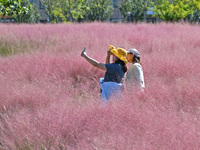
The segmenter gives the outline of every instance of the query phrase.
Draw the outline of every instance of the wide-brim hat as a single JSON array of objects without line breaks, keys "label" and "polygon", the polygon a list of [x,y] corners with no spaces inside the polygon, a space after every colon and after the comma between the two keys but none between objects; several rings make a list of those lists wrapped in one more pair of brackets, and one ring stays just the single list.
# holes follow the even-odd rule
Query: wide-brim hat
[{"label": "wide-brim hat", "polygon": [[125,49],[121,48],[114,49],[116,48],[112,46],[112,45],[108,46],[111,48],[109,49],[111,53],[115,55],[115,56],[121,60],[126,64],[127,64],[127,58],[126,60],[127,55],[127,51]]}]

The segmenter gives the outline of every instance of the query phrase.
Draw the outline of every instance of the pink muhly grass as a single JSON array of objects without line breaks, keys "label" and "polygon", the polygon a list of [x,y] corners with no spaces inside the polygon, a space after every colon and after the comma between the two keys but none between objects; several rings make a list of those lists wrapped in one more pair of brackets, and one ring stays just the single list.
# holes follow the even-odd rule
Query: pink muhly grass
[{"label": "pink muhly grass", "polygon": [[[128,24],[87,23],[85,24],[80,24],[36,25],[0,25],[0,38],[1,40],[0,51],[5,48],[7,57],[0,57],[0,149],[104,149],[179,149],[199,149],[200,131],[199,111],[200,101],[200,89],[198,85],[200,83],[199,62],[200,57],[199,53],[200,39],[199,34],[200,30],[199,26],[183,24]],[[117,47],[122,46],[126,49],[135,48],[140,51],[146,86],[144,93],[137,93],[133,90],[126,93],[122,100],[118,101],[114,101],[106,105],[102,105],[99,100],[100,90],[98,79],[103,76],[104,72],[90,65],[87,61],[80,57],[81,52],[86,45],[87,47],[86,53],[100,62],[105,62],[106,52],[110,44]]]}]

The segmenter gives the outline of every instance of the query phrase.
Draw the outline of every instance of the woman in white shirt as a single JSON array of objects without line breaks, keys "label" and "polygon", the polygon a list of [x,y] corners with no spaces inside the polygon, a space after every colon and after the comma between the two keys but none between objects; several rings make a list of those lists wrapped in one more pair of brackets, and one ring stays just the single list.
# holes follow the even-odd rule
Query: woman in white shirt
[{"label": "woman in white shirt", "polygon": [[145,87],[143,71],[140,61],[140,52],[139,54],[138,50],[134,49],[131,49],[127,51],[127,61],[132,64],[131,65],[129,69],[128,70],[126,77],[126,86],[127,90],[136,90],[143,91]]}]

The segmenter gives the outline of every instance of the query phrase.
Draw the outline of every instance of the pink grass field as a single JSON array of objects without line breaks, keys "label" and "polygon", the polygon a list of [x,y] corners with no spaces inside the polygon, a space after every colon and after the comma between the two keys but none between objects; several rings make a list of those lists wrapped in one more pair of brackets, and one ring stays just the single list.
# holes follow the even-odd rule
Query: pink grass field
[{"label": "pink grass field", "polygon": [[[7,150],[120,150],[196,150],[200,149],[200,40],[200,27],[196,25],[182,24],[121,24],[95,23],[86,23],[82,24],[32,25],[25,25],[0,24],[0,140],[0,150]],[[80,56],[81,52],[86,45],[87,47],[87,54],[100,62],[105,62],[106,54],[110,44],[116,47],[122,46],[126,49],[135,48],[139,50],[141,54],[141,62],[143,67],[146,87],[144,94],[139,94],[133,91],[125,94],[123,98],[119,101],[113,100],[110,104],[102,105],[99,98],[100,94],[99,78],[104,76],[104,72],[92,66]]]}]

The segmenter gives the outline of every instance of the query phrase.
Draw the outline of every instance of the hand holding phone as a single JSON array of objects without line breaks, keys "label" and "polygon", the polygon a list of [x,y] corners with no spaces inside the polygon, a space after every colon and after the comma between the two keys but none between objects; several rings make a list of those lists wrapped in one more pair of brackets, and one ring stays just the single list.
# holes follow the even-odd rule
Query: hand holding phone
[{"label": "hand holding phone", "polygon": [[86,52],[86,46],[85,46],[83,51],[82,51],[81,55],[83,58],[86,54],[85,50]]}]

